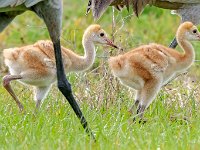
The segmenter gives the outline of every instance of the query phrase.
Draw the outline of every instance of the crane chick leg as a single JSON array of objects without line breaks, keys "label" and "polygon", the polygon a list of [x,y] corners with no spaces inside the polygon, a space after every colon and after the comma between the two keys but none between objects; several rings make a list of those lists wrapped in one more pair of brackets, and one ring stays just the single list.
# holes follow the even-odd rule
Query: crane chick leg
[{"label": "crane chick leg", "polygon": [[45,86],[43,87],[35,87],[34,90],[34,99],[36,102],[36,110],[38,110],[40,108],[42,100],[44,100],[48,93],[50,88],[50,86]]},{"label": "crane chick leg", "polygon": [[133,113],[135,110],[135,108],[136,110],[138,106],[141,98],[141,93],[142,91],[141,90],[137,90],[136,92],[135,101],[131,108],[130,109],[129,111],[132,115]]},{"label": "crane chick leg", "polygon": [[143,117],[144,112],[145,110],[151,103],[156,97],[156,96],[160,89],[162,85],[162,80],[160,79],[152,79],[148,81],[147,81],[144,86],[141,92],[141,99],[139,103],[139,105],[137,111],[138,116],[139,114],[140,119],[144,118]]},{"label": "crane chick leg", "polygon": [[62,0],[56,0],[58,1],[53,0],[49,0],[47,1],[43,1],[39,3],[32,8],[35,13],[43,19],[47,27],[54,46],[54,50],[56,62],[57,76],[58,84],[58,88],[68,101],[73,109],[75,113],[80,120],[83,127],[88,134],[94,139],[96,139],[95,138],[88,126],[88,124],[79,106],[74,98],[72,91],[71,86],[66,77],[64,70],[62,59],[61,50],[60,39],[62,20]]},{"label": "crane chick leg", "polygon": [[3,77],[3,85],[4,87],[9,93],[13,98],[17,104],[21,112],[22,110],[23,112],[23,106],[16,95],[12,89],[11,84],[10,86],[10,81],[20,79],[22,79],[21,75],[7,75]]}]

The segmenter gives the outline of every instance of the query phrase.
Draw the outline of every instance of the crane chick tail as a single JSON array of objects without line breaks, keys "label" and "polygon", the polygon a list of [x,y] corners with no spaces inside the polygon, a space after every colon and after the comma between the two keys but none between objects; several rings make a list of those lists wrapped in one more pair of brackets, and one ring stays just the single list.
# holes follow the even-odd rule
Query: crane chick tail
[{"label": "crane chick tail", "polygon": [[5,49],[3,50],[3,54],[4,60],[16,61],[19,57],[19,52],[18,48],[8,48],[10,49]]}]

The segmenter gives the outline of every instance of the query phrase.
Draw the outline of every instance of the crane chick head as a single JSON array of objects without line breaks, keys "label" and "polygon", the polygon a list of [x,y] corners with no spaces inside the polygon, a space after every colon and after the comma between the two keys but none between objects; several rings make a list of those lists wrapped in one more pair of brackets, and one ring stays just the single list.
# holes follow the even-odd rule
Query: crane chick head
[{"label": "crane chick head", "polygon": [[90,25],[85,31],[83,37],[83,41],[88,40],[90,40],[95,43],[103,44],[111,46],[115,48],[119,48],[112,42],[113,41],[109,39],[106,32],[102,29],[100,25],[94,24],[92,25]]},{"label": "crane chick head", "polygon": [[180,39],[186,39],[190,41],[195,41],[200,40],[200,33],[195,25],[194,26],[192,22],[185,22],[181,24],[178,29],[177,33],[177,37],[181,38],[180,37],[182,38]]}]

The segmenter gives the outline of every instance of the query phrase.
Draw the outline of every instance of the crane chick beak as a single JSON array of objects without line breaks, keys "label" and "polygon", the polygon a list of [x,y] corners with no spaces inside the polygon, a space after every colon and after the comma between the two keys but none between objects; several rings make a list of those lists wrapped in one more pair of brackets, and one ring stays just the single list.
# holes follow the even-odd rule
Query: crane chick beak
[{"label": "crane chick beak", "polygon": [[199,41],[200,39],[200,32],[199,31],[197,36]]},{"label": "crane chick beak", "polygon": [[112,42],[114,41],[109,40],[111,39],[105,38],[106,44],[107,45],[108,45],[114,48],[118,49],[118,47]]}]

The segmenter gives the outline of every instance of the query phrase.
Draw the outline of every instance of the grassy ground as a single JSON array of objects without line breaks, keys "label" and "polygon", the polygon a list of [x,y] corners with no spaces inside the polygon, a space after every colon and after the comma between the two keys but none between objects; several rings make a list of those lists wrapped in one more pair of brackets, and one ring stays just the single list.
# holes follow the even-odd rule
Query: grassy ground
[{"label": "grassy ground", "polygon": [[[91,128],[96,136],[97,142],[95,143],[86,135],[74,113],[63,97],[54,85],[40,111],[37,115],[33,114],[35,105],[32,93],[31,88],[27,88],[16,82],[11,83],[15,90],[26,110],[26,114],[19,113],[18,108],[6,91],[0,85],[0,149],[86,149],[100,149],[105,150],[126,149],[192,149],[197,150],[200,146],[200,128],[199,124],[200,116],[200,93],[199,86],[200,70],[199,62],[196,62],[187,73],[181,76],[163,88],[155,100],[146,112],[145,117],[148,121],[146,124],[132,123],[132,117],[129,116],[128,110],[134,102],[134,91],[128,89],[120,85],[118,81],[111,75],[106,62],[109,55],[116,55],[124,51],[111,51],[105,47],[104,49],[99,46],[96,60],[93,68],[85,73],[71,73],[67,76],[73,86],[73,90],[83,112],[86,117]],[[137,19],[125,10],[121,13],[115,12],[115,26],[113,30],[112,25],[112,9],[111,7],[98,22],[114,38],[116,43],[122,46],[126,52],[131,48],[146,43],[155,42],[168,45],[173,37],[179,24],[179,17],[170,15],[170,11],[153,8],[147,8],[141,17]],[[28,12],[16,18],[13,22],[4,32],[0,34],[0,49],[30,44],[35,42],[40,39],[45,39],[49,38],[43,22],[36,17],[33,13]],[[87,17],[84,16],[85,8],[79,5],[86,6],[87,1],[75,1],[64,1],[63,31],[62,34],[62,44],[80,54],[83,54],[81,43],[81,39],[84,29],[93,22],[91,14]],[[193,44],[196,50],[196,59],[200,59],[200,52],[198,52],[200,44],[197,42]],[[1,77],[6,73],[1,59]]]}]

